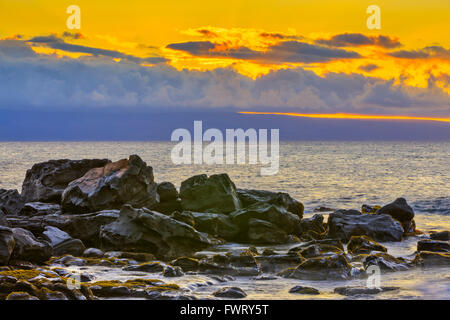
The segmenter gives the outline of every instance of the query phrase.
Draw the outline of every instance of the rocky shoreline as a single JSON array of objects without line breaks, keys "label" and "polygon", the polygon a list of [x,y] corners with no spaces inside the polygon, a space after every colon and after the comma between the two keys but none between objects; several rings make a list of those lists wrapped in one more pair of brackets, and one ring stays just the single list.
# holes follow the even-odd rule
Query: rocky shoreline
[{"label": "rocky shoreline", "polygon": [[[37,164],[27,171],[21,191],[0,189],[0,300],[70,299],[85,300],[108,298],[171,299],[197,299],[190,289],[179,285],[177,280],[191,275],[206,275],[217,283],[223,284],[212,296],[219,298],[246,298],[246,291],[226,284],[238,277],[252,277],[257,281],[280,278],[312,281],[331,280],[342,280],[344,284],[333,291],[343,296],[368,295],[399,289],[394,287],[369,288],[345,286],[345,280],[367,278],[366,270],[371,266],[378,266],[382,272],[394,272],[422,268],[437,268],[450,265],[449,231],[425,234],[416,229],[413,210],[402,197],[387,205],[371,207],[363,204],[361,210],[334,210],[319,207],[318,211],[331,212],[326,219],[322,213],[304,219],[304,204],[285,193],[237,188],[227,174],[194,176],[182,182],[179,190],[170,182],[155,183],[152,169],[137,155],[114,162],[106,159],[76,160],[54,160]],[[407,239],[417,239],[417,251],[412,257],[394,257],[382,243]],[[145,275],[141,278],[99,280],[87,271],[92,267],[107,268]],[[214,248],[227,243],[243,243],[247,249],[227,252],[214,252]],[[292,285],[291,294],[318,295],[318,289],[306,286]],[[278,245],[288,245],[288,250],[281,252],[269,248]],[[72,273],[71,266],[87,272]],[[208,255],[201,253],[209,250],[214,253]],[[264,251],[255,247],[264,246]]]}]

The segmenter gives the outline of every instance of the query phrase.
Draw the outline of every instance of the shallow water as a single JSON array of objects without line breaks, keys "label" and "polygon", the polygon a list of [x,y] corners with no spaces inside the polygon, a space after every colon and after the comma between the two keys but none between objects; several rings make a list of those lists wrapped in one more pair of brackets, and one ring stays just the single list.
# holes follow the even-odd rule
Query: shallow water
[{"label": "shallow water", "polygon": [[[154,170],[156,182],[171,181],[178,187],[183,180],[196,174],[205,173],[210,174],[227,172],[238,187],[279,191],[287,192],[305,204],[306,216],[312,215],[314,207],[323,206],[334,208],[359,209],[362,204],[385,204],[399,197],[405,197],[415,210],[417,228],[426,232],[437,230],[450,230],[450,142],[433,143],[417,142],[285,142],[280,144],[280,169],[278,174],[273,176],[259,176],[259,166],[239,165],[208,166],[204,165],[174,165],[170,158],[170,152],[174,144],[166,142],[9,142],[0,144],[0,188],[15,188],[20,191],[25,172],[35,163],[55,159],[107,158],[117,160],[138,153]],[[288,299],[321,298],[346,298],[333,293],[334,287],[361,284],[366,280],[340,281],[305,281],[281,279],[257,281],[242,277],[224,284],[213,281],[213,285],[194,287],[193,283],[204,283],[212,280],[205,276],[187,276],[180,278],[165,278],[165,282],[177,282],[200,297],[207,297],[220,286],[237,285],[249,293],[248,298]],[[400,286],[401,290],[379,294],[369,298],[401,298],[450,299],[450,267],[425,270],[418,269],[382,275],[382,286]],[[410,256],[415,250],[418,238],[410,238],[398,243],[384,243],[389,253],[395,256]],[[132,275],[119,269],[99,267],[89,267],[98,279],[129,279]],[[318,296],[309,296],[289,294],[289,288],[300,284],[315,287],[323,293]],[[235,250],[241,247],[234,243],[216,250],[230,249]],[[139,273],[139,277],[157,278],[157,275]],[[279,250],[286,250],[288,246],[281,246]]]}]

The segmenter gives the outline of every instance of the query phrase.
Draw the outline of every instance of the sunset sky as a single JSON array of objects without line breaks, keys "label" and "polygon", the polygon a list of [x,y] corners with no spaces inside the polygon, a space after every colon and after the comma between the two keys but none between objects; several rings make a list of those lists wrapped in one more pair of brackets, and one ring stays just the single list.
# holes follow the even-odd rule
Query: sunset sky
[{"label": "sunset sky", "polygon": [[[88,0],[65,1],[59,0],[0,0],[0,110],[144,110],[228,109],[234,111],[382,115],[415,117],[450,118],[450,4],[448,0],[368,1],[236,0],[221,1],[183,0],[159,1],[137,0],[124,1]],[[374,4],[381,8],[381,30],[369,30],[366,24],[368,6]],[[66,8],[74,4],[81,8],[81,30],[68,30]]]}]

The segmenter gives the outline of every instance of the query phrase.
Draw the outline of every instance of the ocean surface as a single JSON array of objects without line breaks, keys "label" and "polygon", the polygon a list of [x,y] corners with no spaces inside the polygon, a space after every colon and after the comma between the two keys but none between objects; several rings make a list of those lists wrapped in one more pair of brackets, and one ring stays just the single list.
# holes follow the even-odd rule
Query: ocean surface
[{"label": "ocean surface", "polygon": [[[416,213],[416,224],[418,229],[427,232],[431,231],[450,230],[450,142],[324,142],[280,142],[279,173],[271,176],[261,176],[259,165],[174,165],[170,156],[174,143],[164,142],[14,142],[0,143],[0,188],[14,188],[20,190],[26,171],[35,163],[55,159],[107,158],[115,161],[136,153],[153,168],[156,182],[170,181],[179,187],[182,181],[196,174],[228,173],[238,188],[248,188],[287,192],[305,205],[306,216],[312,215],[315,208],[321,206],[338,209],[360,209],[362,204],[381,205],[388,203],[399,197],[405,197]],[[383,275],[382,286],[400,286],[403,290],[377,295],[376,298],[407,298],[450,299],[450,267],[425,270],[418,269]],[[361,280],[355,280],[347,283],[324,281],[299,281],[282,279],[263,281],[242,278],[231,284],[240,286],[249,293],[249,298],[299,299],[311,297],[288,294],[288,289],[300,283],[313,286],[325,292],[315,298],[343,298],[332,293],[332,289],[337,286],[360,284]],[[391,255],[407,257],[414,253],[418,239],[414,238],[398,243],[384,243]],[[190,276],[179,280],[187,287],[195,287],[194,294],[207,297],[217,286],[200,285],[207,280]],[[122,272],[112,270],[105,275],[98,269],[97,279],[116,277],[133,277]],[[237,250],[243,247],[237,244],[227,244],[226,250]]]}]

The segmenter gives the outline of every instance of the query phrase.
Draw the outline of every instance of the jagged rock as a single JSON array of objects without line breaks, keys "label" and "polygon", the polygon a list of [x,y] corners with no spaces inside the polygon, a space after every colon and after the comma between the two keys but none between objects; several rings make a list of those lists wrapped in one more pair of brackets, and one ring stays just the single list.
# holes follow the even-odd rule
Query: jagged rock
[{"label": "jagged rock", "polygon": [[161,273],[165,268],[165,264],[159,262],[153,261],[155,262],[151,262],[143,263],[138,265],[134,265],[128,266],[123,268],[124,271],[135,271],[153,273]]},{"label": "jagged rock", "polygon": [[400,223],[392,218],[391,216],[384,214],[362,214],[358,211],[349,213],[348,212],[337,211],[329,215],[328,222],[328,238],[337,238],[346,242],[353,236],[358,236],[365,235],[377,241],[401,241],[403,236],[404,230]]},{"label": "jagged rock", "polygon": [[373,294],[378,294],[384,292],[397,290],[400,288],[398,287],[381,287],[377,288],[359,287],[338,287],[334,289],[334,292],[340,294],[340,295],[349,296]]},{"label": "jagged rock", "polygon": [[7,215],[17,215],[22,209],[24,205],[24,201],[20,194],[19,194],[17,190],[13,189],[9,190],[4,189],[0,189],[0,210],[1,210]]},{"label": "jagged rock", "polygon": [[417,246],[417,250],[420,251],[442,252],[450,252],[450,245],[449,241],[445,241],[433,240],[426,239],[418,241]]},{"label": "jagged rock", "polygon": [[171,262],[171,265],[178,267],[181,267],[184,272],[195,271],[199,269],[200,262],[198,259],[187,257],[179,257]]},{"label": "jagged rock", "polygon": [[351,278],[352,268],[348,262],[344,254],[336,254],[331,256],[311,258],[307,259],[295,268],[289,268],[280,272],[279,275],[287,278],[291,278],[303,280],[347,280]]},{"label": "jagged rock", "polygon": [[241,288],[235,287],[224,287],[213,293],[215,294],[212,294],[216,297],[225,298],[237,299],[241,298],[245,298],[247,295]]},{"label": "jagged rock", "polygon": [[9,223],[6,217],[6,216],[2,210],[0,208],[0,226],[3,226],[8,227],[9,225]]},{"label": "jagged rock", "polygon": [[180,222],[160,213],[149,210],[145,208],[137,209],[125,204],[120,211],[120,216],[118,220],[102,227],[100,232],[101,242],[103,247],[111,250],[125,250],[135,252],[148,252],[160,257],[176,257],[190,252],[194,252],[205,248],[213,243],[205,234],[200,233],[187,224]]},{"label": "jagged rock", "polygon": [[333,245],[316,243],[317,244],[312,244],[306,247],[302,247],[297,253],[301,255],[302,257],[306,258],[310,258],[322,256],[322,257],[329,256],[337,254],[344,254],[343,250]]},{"label": "jagged rock", "polygon": [[319,239],[323,235],[324,235],[326,230],[323,224],[323,215],[319,214],[316,214],[310,218],[305,218],[301,220],[299,225],[295,233],[300,236],[304,239]]},{"label": "jagged rock", "polygon": [[354,254],[362,254],[366,253],[368,254],[372,252],[372,251],[376,251],[387,252],[387,251],[386,247],[385,247],[366,236],[352,236],[347,244],[347,249],[349,253]]},{"label": "jagged rock", "polygon": [[444,231],[440,232],[432,233],[430,235],[430,238],[434,240],[449,241],[450,239],[450,231]]},{"label": "jagged rock", "polygon": [[[172,218],[178,221],[183,222],[193,227],[195,227],[195,221],[194,217],[192,213],[188,211],[178,212],[180,211],[175,211],[169,216]],[[204,230],[200,230],[199,228],[196,228],[198,231],[205,232]]]},{"label": "jagged rock", "polygon": [[46,226],[43,234],[43,238],[49,242],[53,247],[53,255],[60,256],[66,254],[70,254],[75,256],[79,256],[85,251],[85,247],[81,240],[72,238],[69,234],[55,227],[50,226]]},{"label": "jagged rock", "polygon": [[231,222],[230,216],[224,214],[216,213],[208,213],[190,212],[194,220],[195,227],[198,231],[207,233],[215,237],[231,241],[235,240],[236,237],[239,233],[239,228]]},{"label": "jagged rock", "polygon": [[29,202],[31,203],[26,203],[22,209],[19,214],[21,215],[30,216],[39,216],[43,215],[60,214],[61,212],[61,206],[58,204],[54,204],[39,202]]},{"label": "jagged rock", "polygon": [[319,240],[312,240],[293,247],[289,249],[288,253],[291,254],[296,254],[303,249],[312,245],[327,245],[339,248],[340,250],[344,251],[344,247],[342,243],[339,239],[323,239]]},{"label": "jagged rock", "polygon": [[15,245],[15,241],[12,230],[8,227],[0,226],[0,266],[5,265],[7,265],[9,261]]},{"label": "jagged rock", "polygon": [[288,211],[296,215],[301,219],[303,216],[304,211],[304,207],[302,203],[292,198],[289,194],[280,192],[275,192],[260,190],[256,190],[238,189],[236,190],[243,207],[247,207],[253,204],[258,203],[268,203],[277,205],[283,207]]},{"label": "jagged rock", "polygon": [[414,216],[414,212],[412,208],[408,205],[406,200],[403,198],[398,198],[393,202],[384,206],[376,211],[376,214],[386,214],[397,220],[401,223],[405,233],[409,233],[414,232],[415,228],[415,224],[413,221]]},{"label": "jagged rock", "polygon": [[241,204],[236,191],[236,187],[227,174],[222,174],[212,175],[208,177],[204,174],[191,177],[181,183],[180,192],[181,203],[183,210],[189,211],[202,212],[229,213],[241,208]]},{"label": "jagged rock", "polygon": [[289,293],[302,294],[314,295],[318,295],[320,294],[319,290],[316,289],[311,287],[299,286],[295,286],[289,290]]},{"label": "jagged rock", "polygon": [[251,243],[260,244],[280,244],[288,242],[288,235],[282,230],[273,224],[267,221],[252,218],[248,222],[247,240]]},{"label": "jagged rock", "polygon": [[439,252],[421,251],[417,253],[413,263],[424,266],[424,267],[445,266],[450,266],[450,253],[446,252],[445,253]]},{"label": "jagged rock", "polygon": [[85,175],[78,179],[71,182],[64,191],[62,195],[62,208],[64,212],[71,213],[81,213],[94,212],[107,209],[118,209],[124,204],[129,204],[137,208],[145,207],[150,208],[159,202],[159,197],[156,192],[157,186],[154,180],[152,167],[148,166],[138,155],[132,155],[127,159],[123,159],[113,163],[109,163],[102,167],[89,170]]},{"label": "jagged rock", "polygon": [[52,256],[52,246],[47,242],[42,240],[38,240],[30,231],[24,229],[18,228],[13,228],[12,230],[15,242],[14,249],[11,256],[11,259],[21,260],[39,263],[45,262],[47,260]]},{"label": "jagged rock", "polygon": [[58,203],[60,202],[62,193],[69,183],[81,177],[91,169],[105,166],[111,160],[103,159],[95,159],[73,160],[63,159],[61,160],[52,160],[36,164],[32,168],[27,171],[25,179],[22,186],[22,196],[26,202],[51,202]]},{"label": "jagged rock", "polygon": [[305,261],[305,259],[297,254],[273,254],[269,255],[265,255],[257,256],[255,258],[257,262],[260,266],[262,272],[269,273],[277,273],[285,269],[295,267]]},{"label": "jagged rock", "polygon": [[175,266],[175,267],[167,265],[164,269],[163,274],[166,277],[180,277],[184,275],[184,274],[181,267]]},{"label": "jagged rock", "polygon": [[396,258],[384,252],[380,252],[378,253],[374,253],[369,255],[364,258],[363,263],[365,269],[367,270],[368,267],[374,265],[378,266],[383,271],[401,271],[409,269],[408,263],[404,260],[400,258]]}]

